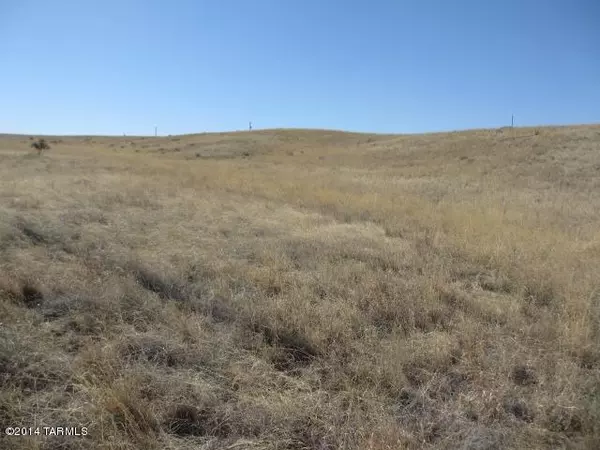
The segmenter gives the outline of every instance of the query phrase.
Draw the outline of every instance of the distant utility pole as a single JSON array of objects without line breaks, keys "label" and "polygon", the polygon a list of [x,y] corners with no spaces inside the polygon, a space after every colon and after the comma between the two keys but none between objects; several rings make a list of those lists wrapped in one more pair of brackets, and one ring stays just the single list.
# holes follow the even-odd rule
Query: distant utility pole
[{"label": "distant utility pole", "polygon": [[514,113],[511,118],[511,128],[514,128]]},{"label": "distant utility pole", "polygon": [[155,127],[155,137],[157,137],[157,125],[155,125],[154,129]]},{"label": "distant utility pole", "polygon": [[249,131],[252,131],[252,123],[250,120],[249,125]]}]

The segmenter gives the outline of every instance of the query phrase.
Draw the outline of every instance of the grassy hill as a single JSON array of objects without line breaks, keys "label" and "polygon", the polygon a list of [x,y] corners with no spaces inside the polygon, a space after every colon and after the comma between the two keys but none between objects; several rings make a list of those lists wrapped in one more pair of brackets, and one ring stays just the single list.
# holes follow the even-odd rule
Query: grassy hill
[{"label": "grassy hill", "polygon": [[0,437],[0,448],[31,449],[470,449],[593,449],[600,440],[600,126],[483,130],[422,135],[369,135],[320,130],[275,130],[162,137],[45,137],[53,148],[39,157],[30,147],[33,137],[0,135],[0,425],[5,426],[86,426],[86,437]]}]

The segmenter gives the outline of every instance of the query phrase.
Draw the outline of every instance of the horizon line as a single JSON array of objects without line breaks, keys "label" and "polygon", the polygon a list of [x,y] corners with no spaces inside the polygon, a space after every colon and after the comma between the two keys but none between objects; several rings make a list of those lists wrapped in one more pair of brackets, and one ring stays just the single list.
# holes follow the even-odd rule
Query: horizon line
[{"label": "horizon line", "polygon": [[159,135],[149,134],[62,134],[30,133],[22,133],[0,132],[0,136],[22,136],[29,137],[33,136],[46,137],[89,137],[112,138],[126,137],[127,138],[158,138],[190,136],[212,134],[253,133],[281,131],[287,131],[332,132],[350,134],[375,135],[393,135],[398,136],[411,135],[443,134],[476,131],[485,131],[505,129],[551,128],[586,127],[600,126],[600,122],[591,122],[587,123],[561,124],[526,125],[518,126],[505,125],[493,127],[446,129],[428,131],[412,132],[389,132],[357,131],[344,129],[328,128],[279,127],[271,128],[252,128],[252,130],[244,129],[217,131],[201,131],[188,133]]}]

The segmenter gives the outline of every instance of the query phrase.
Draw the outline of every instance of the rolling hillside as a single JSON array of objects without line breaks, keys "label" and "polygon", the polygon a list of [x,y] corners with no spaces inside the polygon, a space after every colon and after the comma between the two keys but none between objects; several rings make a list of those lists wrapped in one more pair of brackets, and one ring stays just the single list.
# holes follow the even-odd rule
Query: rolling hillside
[{"label": "rolling hillside", "polygon": [[30,148],[34,136],[0,135],[0,423],[4,426],[87,426],[88,436],[0,436],[0,448],[31,449],[508,449],[595,449],[600,442],[600,126],[587,126],[481,130],[421,135],[371,135],[322,130],[274,130],[161,137],[45,137],[53,148],[39,156]]}]

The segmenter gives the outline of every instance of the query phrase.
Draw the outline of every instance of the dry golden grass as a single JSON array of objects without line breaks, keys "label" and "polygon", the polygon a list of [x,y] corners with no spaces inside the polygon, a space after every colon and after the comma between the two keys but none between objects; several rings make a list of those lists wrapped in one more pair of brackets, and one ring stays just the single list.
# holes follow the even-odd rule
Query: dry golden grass
[{"label": "dry golden grass", "polygon": [[407,136],[366,135],[324,131],[280,130],[152,138],[50,137],[51,150],[38,157],[26,136],[0,136],[0,425],[5,426],[87,426],[88,437],[0,437],[1,449],[465,449],[600,449],[600,126],[576,127],[478,131]]}]

